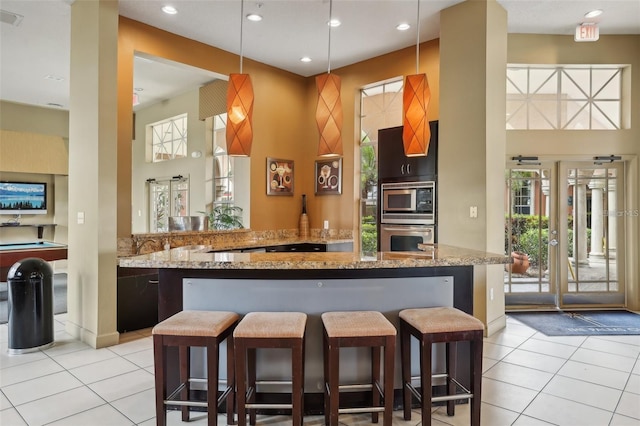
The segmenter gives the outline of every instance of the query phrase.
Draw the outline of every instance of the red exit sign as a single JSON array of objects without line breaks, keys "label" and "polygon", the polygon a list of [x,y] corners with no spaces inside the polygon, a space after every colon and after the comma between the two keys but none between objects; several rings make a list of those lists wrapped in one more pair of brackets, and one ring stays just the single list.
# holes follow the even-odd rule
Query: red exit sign
[{"label": "red exit sign", "polygon": [[577,42],[582,42],[597,41],[599,38],[599,28],[597,24],[591,23],[583,24],[577,26],[575,32],[574,40]]}]

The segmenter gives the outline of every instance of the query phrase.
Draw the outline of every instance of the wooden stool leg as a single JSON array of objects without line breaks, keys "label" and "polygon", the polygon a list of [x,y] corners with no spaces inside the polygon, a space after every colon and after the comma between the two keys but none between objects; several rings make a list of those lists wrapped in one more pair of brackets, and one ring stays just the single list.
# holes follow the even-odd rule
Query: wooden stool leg
[{"label": "wooden stool leg", "polygon": [[481,392],[482,370],[482,355],[483,345],[482,334],[480,331],[477,338],[471,341],[471,357],[472,359],[470,368],[471,384],[471,392],[473,393],[473,397],[470,402],[471,418],[471,426],[480,426],[481,416]]},{"label": "wooden stool leg", "polygon": [[229,390],[229,393],[226,400],[227,425],[232,425],[236,422],[234,420],[235,400],[235,355],[233,339],[230,335],[226,340],[227,352],[227,386]]},{"label": "wooden stool leg", "polygon": [[208,426],[217,426],[218,408],[217,400],[218,394],[219,372],[218,362],[219,358],[219,347],[215,338],[207,338],[207,345],[206,361],[207,367],[207,402]]},{"label": "wooden stool leg", "polygon": [[[372,394],[372,407],[378,407],[381,405],[381,401],[380,394],[378,390],[377,386],[381,386],[380,373],[380,355],[381,347],[371,347],[371,372]],[[372,423],[378,423],[379,413],[377,412],[372,412]]]},{"label": "wooden stool leg", "polygon": [[[248,370],[247,383],[248,381],[247,390],[252,391],[248,401],[250,403],[255,403],[257,394],[256,377],[256,354],[257,350],[254,348],[247,348],[247,372]],[[249,421],[250,425],[256,425],[256,409],[254,408],[249,410]]]},{"label": "wooden stool leg", "polygon": [[156,416],[156,424],[159,426],[166,426],[166,412],[164,402],[167,393],[166,378],[166,350],[161,335],[154,335],[153,337],[155,372],[155,394]]},{"label": "wooden stool leg", "polygon": [[420,343],[420,370],[422,393],[421,412],[422,410],[422,426],[431,426],[431,410],[432,388],[431,375],[432,377],[432,368],[431,364],[432,354],[432,341],[423,336]]},{"label": "wooden stool leg", "polygon": [[329,345],[327,336],[325,331],[323,334],[323,357],[324,379],[324,387],[323,391],[324,395],[324,407],[325,425],[330,425],[330,407],[329,402],[330,398],[329,387],[329,360],[328,345]]},{"label": "wooden stool leg", "polygon": [[339,359],[340,349],[338,344],[334,342],[334,339],[328,338],[329,378],[329,410],[330,414],[329,423],[330,426],[338,426],[339,408]]},{"label": "wooden stool leg", "polygon": [[302,341],[296,341],[292,348],[292,418],[294,426],[298,426],[302,425],[303,419],[302,405],[303,387],[304,385],[302,379],[303,370],[302,366],[303,362],[303,358]]},{"label": "wooden stool leg", "polygon": [[393,405],[394,393],[394,379],[393,381],[395,364],[395,336],[388,336],[386,339],[386,343],[384,349],[384,403],[385,409],[383,422],[384,426],[391,426],[392,424]]},{"label": "wooden stool leg", "polygon": [[246,371],[247,365],[246,350],[243,339],[235,339],[234,346],[235,344],[236,370],[236,385],[237,391],[236,396],[237,402],[238,422],[238,426],[246,426],[246,407],[245,409],[246,401]]},{"label": "wooden stool leg", "polygon": [[[456,370],[457,356],[457,342],[447,342],[446,345],[446,363],[447,385],[447,395],[454,395],[456,392],[456,385],[452,378],[457,378]],[[447,416],[455,416],[455,402],[456,401],[452,400],[447,402]]]},{"label": "wooden stool leg", "polygon": [[411,335],[407,329],[406,323],[401,318],[400,322],[401,356],[402,384],[404,420],[411,420],[412,396],[409,386],[411,383]]},{"label": "wooden stool leg", "polygon": [[305,373],[304,365],[305,367],[305,359],[306,353],[305,349],[306,345],[304,336],[303,335],[302,341],[301,370],[301,382],[302,384],[300,402],[302,420],[304,416],[304,403],[305,395],[304,390],[305,376],[304,371]]},{"label": "wooden stool leg", "polygon": [[[179,362],[180,380],[184,385],[184,386],[181,392],[181,398],[183,402],[189,399],[190,389],[189,377],[190,371],[190,348],[187,346],[179,346]],[[189,406],[182,406],[181,409],[182,417],[182,421],[185,422],[189,420]]]}]

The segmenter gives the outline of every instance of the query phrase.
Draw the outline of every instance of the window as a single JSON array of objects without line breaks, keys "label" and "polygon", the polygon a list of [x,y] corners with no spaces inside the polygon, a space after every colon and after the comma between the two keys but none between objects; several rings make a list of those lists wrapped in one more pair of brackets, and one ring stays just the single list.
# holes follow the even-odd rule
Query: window
[{"label": "window", "polygon": [[168,119],[147,125],[147,140],[151,147],[151,162],[157,162],[171,160],[179,158],[185,158],[187,155],[187,114],[185,113]]},{"label": "window", "polygon": [[506,125],[507,129],[542,129],[587,130],[620,129],[622,118],[622,74],[624,67],[614,65],[602,66],[590,65],[586,66],[572,65],[507,65],[507,110]]},{"label": "window", "polygon": [[360,125],[361,133],[360,152],[361,177],[360,182],[361,252],[365,254],[375,253],[377,249],[377,235],[376,226],[378,214],[377,199],[378,170],[377,157],[377,145],[378,129],[393,127],[402,125],[403,94],[403,81],[401,78],[383,82],[377,83],[361,90],[360,95],[361,108]]}]

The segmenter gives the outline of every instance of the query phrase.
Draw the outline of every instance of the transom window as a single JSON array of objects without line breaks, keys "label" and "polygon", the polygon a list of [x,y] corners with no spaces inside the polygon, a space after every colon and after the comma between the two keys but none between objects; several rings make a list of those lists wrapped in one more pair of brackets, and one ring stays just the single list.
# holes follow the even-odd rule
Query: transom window
[{"label": "transom window", "polygon": [[508,65],[507,70],[507,108],[506,129],[542,129],[587,130],[620,129],[622,113],[622,75],[623,67],[615,65],[598,66],[594,65],[583,66],[577,65]]},{"label": "transom window", "polygon": [[152,152],[152,162],[157,162],[171,160],[179,158],[185,158],[187,155],[187,115],[186,113],[158,122],[149,124],[147,128],[150,135]]}]

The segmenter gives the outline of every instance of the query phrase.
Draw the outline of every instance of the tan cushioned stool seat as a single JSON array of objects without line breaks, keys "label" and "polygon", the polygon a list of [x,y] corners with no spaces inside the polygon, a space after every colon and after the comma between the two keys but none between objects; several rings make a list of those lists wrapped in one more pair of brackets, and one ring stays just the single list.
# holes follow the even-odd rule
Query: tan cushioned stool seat
[{"label": "tan cushioned stool seat", "polygon": [[214,311],[181,311],[158,324],[152,330],[153,335],[187,336],[214,337],[218,336],[240,318],[236,312]]},{"label": "tan cushioned stool seat", "polygon": [[234,337],[245,338],[301,338],[304,336],[307,314],[296,312],[251,312],[244,316],[234,331]]},{"label": "tan cushioned stool seat", "polygon": [[455,308],[449,307],[436,307],[432,308],[426,308],[408,309],[402,310],[398,316],[424,334],[429,333],[442,333],[462,331],[480,330],[484,330],[484,326],[482,322],[474,317]]},{"label": "tan cushioned stool seat", "polygon": [[322,320],[328,336],[333,338],[336,337],[353,337],[376,336],[396,335],[396,329],[380,312],[374,311],[347,311],[345,312],[326,312],[321,315]]}]

